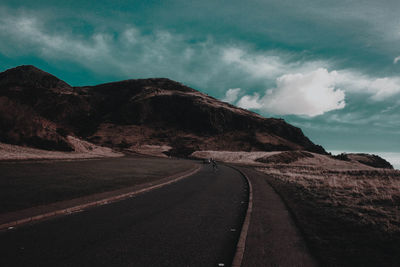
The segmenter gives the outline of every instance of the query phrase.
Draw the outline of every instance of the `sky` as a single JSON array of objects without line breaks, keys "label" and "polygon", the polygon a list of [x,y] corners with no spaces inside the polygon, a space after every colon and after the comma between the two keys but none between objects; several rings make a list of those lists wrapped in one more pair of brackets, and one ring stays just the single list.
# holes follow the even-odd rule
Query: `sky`
[{"label": "sky", "polygon": [[191,1],[187,0],[129,1],[124,0],[74,1],[34,1],[2,0],[0,4],[0,71],[23,64],[32,64],[55,75],[73,86],[90,85],[126,79],[157,77],[165,77],[178,81],[217,98],[258,113],[266,117],[279,117],[300,128],[314,142],[331,151],[400,152],[400,1],[342,0],[333,1],[311,0],[264,0],[230,1],[213,0]]}]

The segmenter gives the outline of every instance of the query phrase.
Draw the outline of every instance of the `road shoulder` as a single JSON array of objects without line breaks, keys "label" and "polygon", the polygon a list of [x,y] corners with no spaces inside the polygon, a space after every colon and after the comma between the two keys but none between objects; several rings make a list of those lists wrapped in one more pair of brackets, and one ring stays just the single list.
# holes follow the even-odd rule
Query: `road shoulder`
[{"label": "road shoulder", "polygon": [[249,179],[252,185],[253,191],[253,204],[251,218],[246,240],[245,252],[243,257],[242,266],[318,266],[316,260],[312,257],[300,232],[293,221],[288,210],[280,197],[268,183],[265,174],[260,173],[250,168],[242,167],[238,167]]}]

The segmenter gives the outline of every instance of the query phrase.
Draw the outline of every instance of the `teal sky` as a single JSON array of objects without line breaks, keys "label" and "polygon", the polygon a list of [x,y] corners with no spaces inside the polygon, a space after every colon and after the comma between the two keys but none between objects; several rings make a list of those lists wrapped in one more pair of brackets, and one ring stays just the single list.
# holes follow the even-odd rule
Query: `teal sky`
[{"label": "teal sky", "polygon": [[384,152],[400,152],[399,134],[400,130],[400,1],[340,0],[336,1],[298,0],[198,1],[127,1],[123,0],[105,1],[14,1],[3,0],[0,5],[0,71],[22,64],[32,64],[59,77],[72,85],[89,85],[131,78],[165,77],[182,82],[200,91],[269,117],[281,117],[301,128],[314,142],[322,145],[328,150]]}]

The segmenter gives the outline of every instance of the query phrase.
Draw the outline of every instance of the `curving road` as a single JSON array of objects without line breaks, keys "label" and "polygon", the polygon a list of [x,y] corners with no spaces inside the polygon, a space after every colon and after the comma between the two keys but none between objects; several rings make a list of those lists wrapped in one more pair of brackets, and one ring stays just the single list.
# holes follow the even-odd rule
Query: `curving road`
[{"label": "curving road", "polygon": [[223,166],[215,173],[210,166],[205,165],[199,172],[174,184],[125,200],[71,215],[60,217],[0,233],[0,266],[219,266],[230,266],[234,253],[247,206],[248,194],[248,187],[243,177],[235,170]]}]

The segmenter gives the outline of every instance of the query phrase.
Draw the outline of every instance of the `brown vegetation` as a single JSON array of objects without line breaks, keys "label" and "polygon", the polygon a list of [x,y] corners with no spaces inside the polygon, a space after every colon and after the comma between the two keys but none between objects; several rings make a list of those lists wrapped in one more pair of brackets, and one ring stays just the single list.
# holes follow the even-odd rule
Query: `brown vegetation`
[{"label": "brown vegetation", "polygon": [[332,157],[339,160],[346,161],[350,161],[362,163],[362,164],[376,168],[380,168],[393,169],[393,167],[389,162],[382,158],[376,155],[374,155],[363,153],[341,153],[341,154],[333,156]]},{"label": "brown vegetation", "polygon": [[299,225],[304,232],[312,248],[317,254],[323,266],[400,266],[400,171],[377,169],[349,170],[345,171],[322,168],[314,168],[297,166],[293,167],[287,166],[281,167],[276,166],[259,169],[268,175],[268,180],[282,196],[295,216]]},{"label": "brown vegetation", "polygon": [[270,156],[266,156],[259,158],[256,160],[257,162],[268,163],[284,163],[286,164],[291,163],[303,158],[314,158],[313,154],[305,151],[286,151],[281,153]]}]

